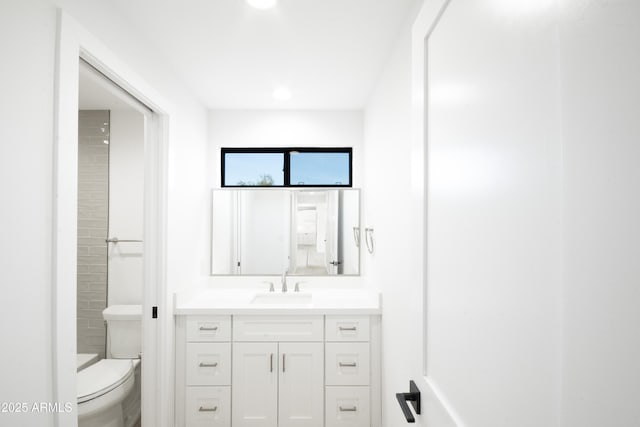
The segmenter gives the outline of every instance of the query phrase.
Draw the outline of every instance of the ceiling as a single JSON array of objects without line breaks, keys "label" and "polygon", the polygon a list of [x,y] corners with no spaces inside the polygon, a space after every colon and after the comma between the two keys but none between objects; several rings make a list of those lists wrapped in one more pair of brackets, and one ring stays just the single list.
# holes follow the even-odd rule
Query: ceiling
[{"label": "ceiling", "polygon": [[79,68],[79,110],[140,110],[142,107],[137,104],[130,95],[125,94],[123,90],[118,88],[98,73],[90,66],[81,61]]},{"label": "ceiling", "polygon": [[[254,9],[242,0],[111,0],[122,16],[159,50],[165,54],[170,66],[208,108],[226,109],[359,109],[363,107],[392,46],[393,41],[412,8],[419,0],[279,0],[275,8],[268,10]],[[287,86],[293,94],[289,101],[276,101],[271,94],[278,86]]]}]

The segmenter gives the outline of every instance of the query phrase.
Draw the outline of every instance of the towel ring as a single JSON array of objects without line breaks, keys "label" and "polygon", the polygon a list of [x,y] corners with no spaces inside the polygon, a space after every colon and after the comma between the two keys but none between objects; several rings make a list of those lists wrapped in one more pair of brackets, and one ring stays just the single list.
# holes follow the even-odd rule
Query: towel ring
[{"label": "towel ring", "polygon": [[372,228],[365,228],[365,241],[367,248],[368,252],[372,254],[373,253],[375,248],[373,234],[374,229]]}]

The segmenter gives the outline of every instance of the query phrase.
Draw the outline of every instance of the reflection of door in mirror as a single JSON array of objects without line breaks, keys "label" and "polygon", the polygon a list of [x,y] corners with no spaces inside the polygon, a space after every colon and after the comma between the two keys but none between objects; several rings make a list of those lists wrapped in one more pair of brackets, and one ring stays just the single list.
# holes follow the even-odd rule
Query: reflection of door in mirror
[{"label": "reflection of door in mirror", "polygon": [[336,274],[337,270],[331,262],[337,253],[337,226],[336,215],[331,214],[330,210],[337,210],[337,198],[331,202],[330,191],[300,191],[293,196],[294,214],[295,218],[292,222],[292,234],[296,236],[292,241],[291,274],[310,275],[319,275]]},{"label": "reflection of door in mirror", "polygon": [[338,191],[333,190],[331,191],[327,191],[326,226],[325,238],[326,244],[325,256],[326,268],[329,275],[337,275],[338,273],[340,262],[339,260],[338,245],[339,204]]}]

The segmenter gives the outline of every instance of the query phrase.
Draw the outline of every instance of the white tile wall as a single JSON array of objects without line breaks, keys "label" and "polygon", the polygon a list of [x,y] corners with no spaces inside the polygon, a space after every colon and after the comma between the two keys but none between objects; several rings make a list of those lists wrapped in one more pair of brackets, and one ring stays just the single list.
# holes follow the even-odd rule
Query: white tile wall
[{"label": "white tile wall", "polygon": [[103,142],[109,139],[109,110],[85,110],[79,112],[78,191],[78,255],[77,288],[77,345],[79,353],[97,353],[101,358],[105,358],[105,328],[101,311],[106,307],[107,295],[107,246],[105,242],[108,231],[108,201],[109,145]]}]

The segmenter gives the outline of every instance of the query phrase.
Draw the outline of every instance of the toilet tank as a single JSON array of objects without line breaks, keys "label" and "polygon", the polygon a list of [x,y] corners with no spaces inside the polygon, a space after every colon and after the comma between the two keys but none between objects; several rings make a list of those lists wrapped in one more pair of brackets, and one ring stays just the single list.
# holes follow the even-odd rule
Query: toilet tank
[{"label": "toilet tank", "polygon": [[124,359],[131,359],[138,358],[141,352],[141,341],[142,343],[141,331],[142,305],[113,305],[106,308],[103,312],[103,317],[107,324],[107,358]]}]

